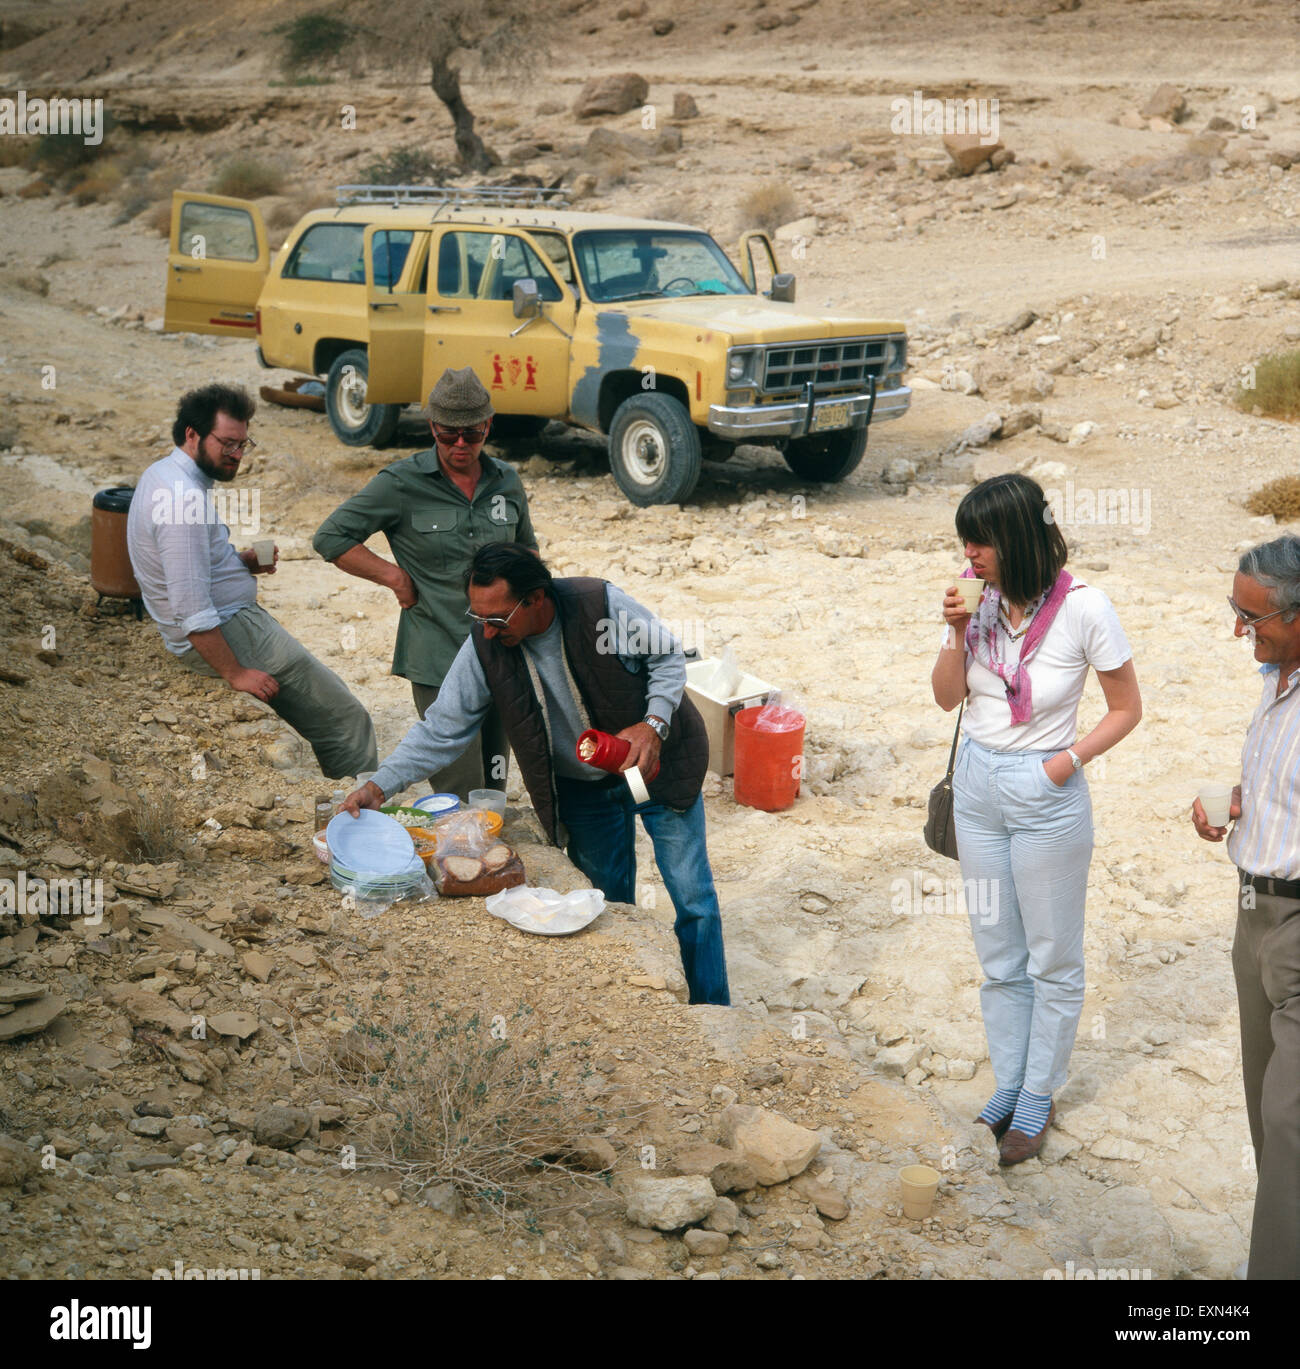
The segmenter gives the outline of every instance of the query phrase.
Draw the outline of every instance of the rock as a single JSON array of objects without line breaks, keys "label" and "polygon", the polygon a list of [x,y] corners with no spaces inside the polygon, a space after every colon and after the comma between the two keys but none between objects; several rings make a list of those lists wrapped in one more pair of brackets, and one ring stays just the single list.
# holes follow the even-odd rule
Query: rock
[{"label": "rock", "polygon": [[1128,110],[1120,115],[1117,121],[1119,127],[1136,131],[1146,129],[1146,121],[1136,110]]},{"label": "rock", "polygon": [[874,1066],[877,1073],[895,1077],[905,1077],[917,1064],[926,1051],[925,1045],[906,1040],[897,1045],[881,1048],[874,1057]]},{"label": "rock", "polygon": [[1204,132],[1189,139],[1186,149],[1192,154],[1210,157],[1219,157],[1227,146],[1227,140],[1221,134],[1213,132]]},{"label": "rock", "polygon": [[916,464],[912,461],[903,457],[895,457],[888,464],[882,472],[881,479],[884,484],[905,486],[915,481],[918,471]]},{"label": "rock", "polygon": [[689,93],[677,90],[674,95],[672,118],[680,120],[686,120],[699,117],[700,112],[696,101]]},{"label": "rock", "polygon": [[723,1084],[717,1084],[710,1090],[710,1099],[714,1104],[725,1107],[739,1100],[736,1091]]},{"label": "rock", "polygon": [[579,118],[588,118],[603,115],[619,115],[644,104],[648,98],[649,86],[645,78],[631,72],[610,75],[588,81],[583,87],[573,107],[574,115]]},{"label": "rock", "polygon": [[52,1023],[66,1005],[66,999],[56,994],[44,994],[38,998],[25,1001],[14,1007],[12,1011],[0,1017],[0,1041],[8,1040],[42,1031]]},{"label": "rock", "polygon": [[168,1124],[164,1119],[157,1117],[138,1117],[128,1122],[128,1129],[131,1133],[149,1138],[156,1139],[164,1135]]},{"label": "rock", "polygon": [[729,1246],[729,1236],[717,1231],[694,1228],[685,1232],[683,1239],[687,1248],[693,1256],[719,1256],[725,1253]]},{"label": "rock", "polygon": [[1117,1137],[1108,1133],[1090,1145],[1089,1150],[1096,1158],[1107,1160],[1140,1161],[1145,1155],[1144,1147],[1133,1141]]},{"label": "rock", "polygon": [[947,1079],[962,1081],[973,1079],[976,1072],[976,1063],[968,1059],[950,1058],[947,1064]]},{"label": "rock", "polygon": [[1014,334],[1025,330],[1037,320],[1038,316],[1032,309],[1024,309],[1015,316],[1007,326],[1008,333]]},{"label": "rock", "polygon": [[207,1025],[213,1031],[223,1036],[233,1036],[243,1040],[254,1034],[260,1027],[259,1019],[252,1013],[240,1011],[225,1011],[207,1018]]},{"label": "rock", "polygon": [[1177,123],[1186,110],[1186,101],[1181,92],[1172,84],[1164,83],[1159,86],[1140,111],[1141,116],[1147,119],[1157,118],[1165,120],[1172,124]]},{"label": "rock", "polygon": [[620,1186],[625,1198],[627,1219],[637,1226],[665,1231],[674,1230],[693,1225],[707,1218],[717,1200],[717,1195],[709,1179],[703,1176],[662,1177],[650,1174],[634,1174],[624,1178]]},{"label": "rock", "polygon": [[129,1170],[136,1172],[145,1172],[175,1167],[180,1163],[178,1157],[163,1153],[152,1153],[148,1154],[126,1157]]},{"label": "rock", "polygon": [[753,1068],[745,1077],[745,1082],[748,1087],[755,1088],[772,1087],[778,1085],[782,1082],[783,1076],[781,1066],[772,1062]]},{"label": "rock", "polygon": [[1013,381],[1010,398],[1013,403],[1029,403],[1046,397],[1051,394],[1055,387],[1055,379],[1048,373],[1038,368]]},{"label": "rock", "polygon": [[254,1123],[254,1140],[256,1144],[279,1149],[287,1149],[303,1139],[307,1135],[311,1122],[310,1115],[301,1108],[273,1105],[261,1110]]},{"label": "rock", "polygon": [[136,986],[115,985],[106,990],[108,999],[122,1009],[137,1026],[152,1027],[168,1031],[174,1034],[188,1033],[191,1029],[191,1016],[179,1010],[159,993]]},{"label": "rock", "polygon": [[19,1185],[38,1174],[41,1165],[36,1155],[24,1145],[10,1137],[0,1133],[0,1188]]},{"label": "rock", "polygon": [[590,1135],[576,1137],[564,1154],[564,1159],[571,1165],[590,1172],[604,1172],[613,1168],[617,1159],[617,1154],[610,1142],[602,1137]]},{"label": "rock", "polygon": [[428,1184],[421,1192],[417,1200],[420,1204],[451,1217],[456,1217],[464,1214],[465,1206],[457,1188],[450,1182]]},{"label": "rock", "polygon": [[265,982],[269,979],[273,966],[271,958],[262,952],[250,951],[244,954],[241,962],[244,972],[261,982]]},{"label": "rock", "polygon": [[778,227],[775,233],[776,241],[795,241],[800,239],[809,240],[817,235],[819,225],[819,221],[816,215],[808,215],[791,221]]},{"label": "rock", "polygon": [[1068,441],[1071,446],[1083,445],[1095,434],[1100,430],[1100,426],[1092,421],[1085,420],[1071,427]]},{"label": "rock", "polygon": [[943,144],[957,172],[963,176],[968,176],[993,157],[994,153],[1003,148],[1002,142],[985,143],[981,141],[981,135],[974,133],[958,134],[954,133],[943,136]]},{"label": "rock", "polygon": [[953,445],[956,452],[971,447],[984,446],[1000,432],[1002,419],[996,411],[990,411],[984,418],[968,426],[958,437]]},{"label": "rock", "polygon": [[831,1220],[842,1220],[849,1214],[850,1206],[844,1195],[829,1185],[818,1181],[804,1174],[796,1179],[792,1185],[795,1190],[812,1203],[820,1215]]},{"label": "rock", "polygon": [[816,1155],[821,1145],[821,1138],[815,1133],[770,1110],[741,1104],[733,1104],[722,1113],[723,1132],[728,1144],[743,1152],[753,1167],[758,1183],[764,1186],[782,1182],[802,1172]]},{"label": "rock", "polygon": [[1042,408],[1035,405],[1018,405],[1003,416],[1000,436],[1005,439],[1015,435],[1039,424],[1042,419]]},{"label": "rock", "polygon": [[687,1144],[674,1152],[668,1167],[668,1172],[683,1175],[702,1175],[709,1179],[716,1193],[721,1194],[752,1189],[758,1183],[754,1166],[734,1149],[701,1141]]},{"label": "rock", "polygon": [[719,1196],[712,1211],[703,1226],[707,1229],[730,1235],[736,1232],[740,1225],[740,1212],[736,1203],[728,1197]]},{"label": "rock", "polygon": [[653,34],[657,36],[665,36],[671,32],[675,26],[674,22],[671,18],[661,17],[653,21],[651,27]]},{"label": "rock", "polygon": [[17,981],[7,981],[0,984],[0,1004],[15,1004],[40,998],[46,991],[44,986],[37,983]]}]

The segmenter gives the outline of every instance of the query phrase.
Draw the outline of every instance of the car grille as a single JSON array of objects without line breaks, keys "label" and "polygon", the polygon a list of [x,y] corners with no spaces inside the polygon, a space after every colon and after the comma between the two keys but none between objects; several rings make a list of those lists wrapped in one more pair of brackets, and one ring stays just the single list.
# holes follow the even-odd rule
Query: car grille
[{"label": "car grille", "polygon": [[897,339],[887,336],[806,341],[795,344],[775,344],[766,349],[763,366],[761,388],[767,394],[801,391],[810,379],[817,393],[851,387],[865,388],[868,374],[880,379],[885,372],[885,364],[891,345]]}]

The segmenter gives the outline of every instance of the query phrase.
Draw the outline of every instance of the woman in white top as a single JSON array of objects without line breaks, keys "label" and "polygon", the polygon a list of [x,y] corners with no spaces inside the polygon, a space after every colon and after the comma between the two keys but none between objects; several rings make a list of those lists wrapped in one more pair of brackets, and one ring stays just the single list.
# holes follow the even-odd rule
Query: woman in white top
[{"label": "woman in white top", "polygon": [[[942,603],[949,634],[931,675],[935,699],[946,712],[965,701],[964,742],[953,776],[955,830],[968,907],[983,910],[971,924],[982,971],[981,1004],[997,1090],[978,1117],[998,1139],[1001,1164],[1016,1164],[1038,1153],[1055,1113],[1051,1095],[1063,1084],[1084,998],[1083,931],[1087,876],[1093,844],[1091,805],[1083,766],[1132,731],[1141,718],[1141,701],[1130,649],[1107,596],[1066,573],[1067,548],[1039,484],[1016,473],[983,480],[962,499],[955,521],[972,574],[986,583],[974,615],[967,613],[954,585]],[[1089,668],[1096,672],[1109,711],[1085,737],[1077,740],[1077,710]]]}]

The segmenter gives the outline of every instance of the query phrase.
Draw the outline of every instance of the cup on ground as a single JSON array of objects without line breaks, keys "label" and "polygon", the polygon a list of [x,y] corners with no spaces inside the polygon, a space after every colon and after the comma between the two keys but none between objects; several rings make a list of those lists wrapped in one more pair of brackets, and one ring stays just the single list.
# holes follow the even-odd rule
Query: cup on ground
[{"label": "cup on ground", "polygon": [[938,1171],[927,1165],[911,1165],[901,1169],[899,1176],[902,1189],[902,1204],[904,1215],[911,1220],[922,1220],[929,1216],[941,1176]]}]

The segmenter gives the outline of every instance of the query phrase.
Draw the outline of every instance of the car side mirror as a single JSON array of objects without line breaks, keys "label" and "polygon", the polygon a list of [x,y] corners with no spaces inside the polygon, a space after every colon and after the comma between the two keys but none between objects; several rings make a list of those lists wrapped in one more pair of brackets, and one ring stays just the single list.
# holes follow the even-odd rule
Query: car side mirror
[{"label": "car side mirror", "polygon": [[513,313],[516,318],[532,317],[541,314],[541,300],[537,282],[531,278],[514,281],[512,289]]},{"label": "car side mirror", "polygon": [[792,273],[777,273],[772,277],[769,295],[771,300],[782,302],[794,302],[796,291],[796,276]]}]

